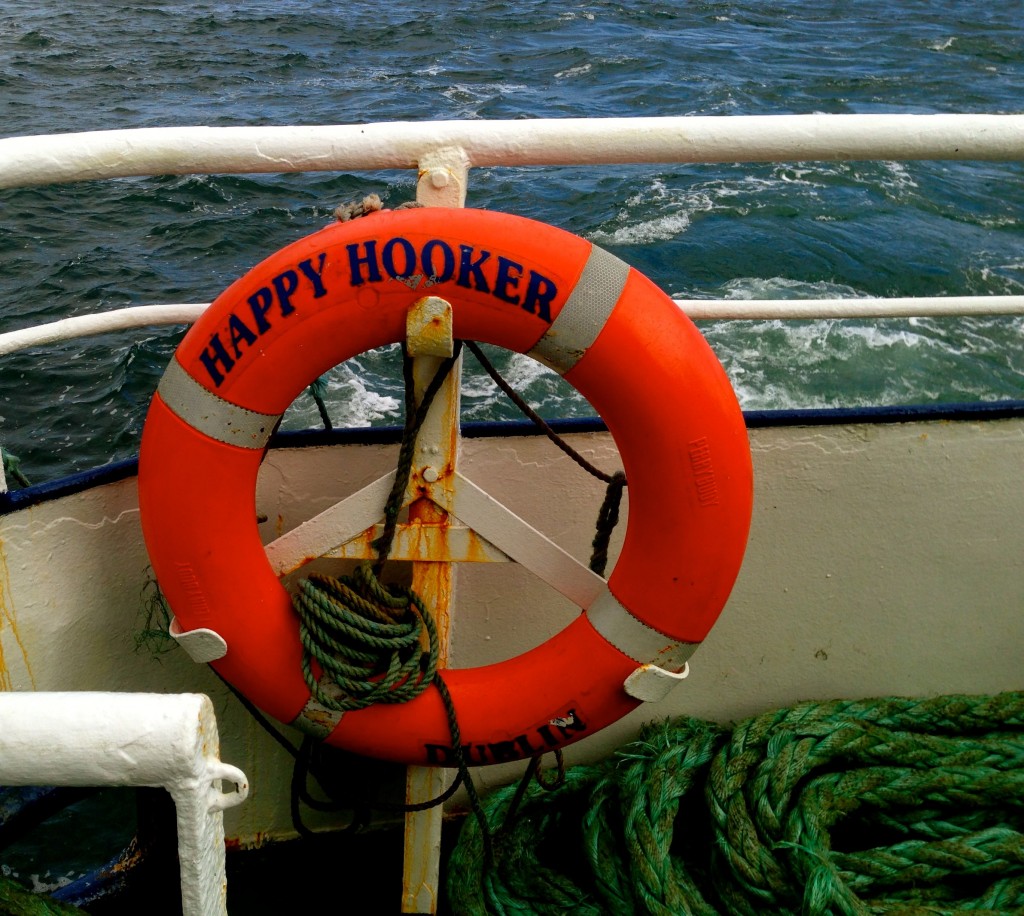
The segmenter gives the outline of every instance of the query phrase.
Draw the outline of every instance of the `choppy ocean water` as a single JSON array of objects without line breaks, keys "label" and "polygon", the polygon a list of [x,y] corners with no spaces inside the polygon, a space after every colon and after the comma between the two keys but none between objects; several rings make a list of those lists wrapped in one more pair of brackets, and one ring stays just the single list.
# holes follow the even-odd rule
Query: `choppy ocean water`
[{"label": "choppy ocean water", "polygon": [[[1017,4],[999,0],[824,3],[819,0],[706,2],[499,0],[479,3],[157,2],[132,6],[75,0],[59,4],[0,3],[0,134],[7,136],[168,125],[320,124],[470,118],[910,112],[1019,112],[1024,98],[1024,24]],[[756,298],[1018,294],[1024,292],[1024,167],[1021,163],[811,163],[473,170],[468,203],[549,221],[607,247],[676,296]],[[265,255],[328,222],[336,204],[376,191],[391,205],[414,197],[412,173],[382,173],[152,178],[0,191],[0,331],[125,305],[208,301]],[[725,365],[745,409],[921,403],[1024,398],[1023,321],[1018,317],[881,321],[711,322],[700,326]],[[0,360],[0,443],[21,456],[24,472],[35,481],[135,454],[149,398],[182,332],[161,329],[29,351]],[[401,380],[395,353],[369,353],[331,372],[328,402],[336,425],[394,424],[401,418]],[[586,416],[592,410],[566,386],[527,358],[507,356],[505,372],[545,416]],[[464,382],[466,419],[492,419],[516,415],[485,379],[471,371]],[[301,398],[285,420],[292,429],[319,423],[312,400]]]}]

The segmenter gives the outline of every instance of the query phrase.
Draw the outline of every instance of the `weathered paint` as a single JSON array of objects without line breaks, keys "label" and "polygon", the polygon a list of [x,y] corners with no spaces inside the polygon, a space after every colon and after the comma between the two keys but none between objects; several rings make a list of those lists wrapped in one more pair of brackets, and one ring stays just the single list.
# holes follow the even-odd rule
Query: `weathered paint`
[{"label": "weathered paint", "polygon": [[419,170],[418,198],[423,204],[456,206],[464,199],[467,166],[621,163],[844,160],[973,159],[1014,160],[1024,158],[1024,116],[1016,114],[819,114],[708,117],[582,118],[401,122],[372,124],[304,126],[148,128],[5,138],[0,141],[0,188],[137,175],[355,170],[405,168]]},{"label": "weathered paint", "polygon": [[452,308],[450,303],[440,297],[425,297],[415,302],[408,313],[406,327],[406,349],[412,357],[421,356],[452,357],[453,353],[452,324]]},{"label": "weathered paint", "polygon": [[[448,533],[452,517],[430,495],[452,492],[460,444],[460,393],[462,362],[460,356],[437,392],[418,435],[414,466],[419,469],[412,475],[405,497],[409,504],[409,527],[418,526],[417,538],[435,543],[422,546],[448,546]],[[401,913],[436,913],[438,901],[442,808],[438,806],[424,811],[408,812],[405,818]],[[413,343],[422,355],[414,356],[412,369],[415,397],[419,400],[443,362],[442,355],[454,353],[451,304],[432,297],[414,303],[411,321],[420,327],[420,338]],[[413,562],[412,586],[432,611],[438,635],[438,667],[448,665],[454,592],[453,568],[450,562]],[[449,150],[421,161],[416,200],[423,205],[458,207],[464,205],[468,162],[460,150]],[[437,796],[447,787],[450,776],[444,768],[409,767],[406,779],[406,804],[418,804]]]},{"label": "weathered paint", "polygon": [[[440,831],[443,808],[408,813],[405,820],[402,912],[436,913],[439,881]],[[445,562],[414,562],[413,566],[412,587],[432,612],[437,630],[439,650],[438,667],[447,667],[450,643],[454,581],[452,564]],[[409,767],[407,775],[406,788],[406,804],[417,804],[443,793],[451,777],[444,768]],[[435,532],[443,532],[449,521],[448,514],[428,498],[419,498],[409,506],[410,524],[425,523]]]},{"label": "weathered paint", "polygon": [[36,685],[29,661],[27,649],[19,633],[11,591],[10,579],[5,544],[0,539],[0,690],[9,691],[14,689],[12,677],[6,661],[4,649],[4,629],[8,630],[21,655],[24,668],[32,688],[35,689]]},{"label": "weathered paint", "polygon": [[[212,916],[226,911],[223,811],[246,800],[249,780],[241,770],[220,761],[218,731],[210,698],[199,694],[19,691],[0,695],[0,784],[16,786],[34,785],[81,786],[152,786],[165,788],[173,798],[176,810],[182,909],[184,916]],[[222,779],[233,783],[237,791],[225,794],[219,786]]]},{"label": "weathered paint", "polygon": [[[508,562],[508,557],[469,527],[448,521],[442,524],[428,523],[418,519],[413,522],[398,524],[389,558],[393,560],[424,562]],[[372,545],[384,530],[382,524],[367,529],[335,550],[324,555],[335,559],[375,559],[376,552]],[[308,557],[306,563],[315,558]]]}]

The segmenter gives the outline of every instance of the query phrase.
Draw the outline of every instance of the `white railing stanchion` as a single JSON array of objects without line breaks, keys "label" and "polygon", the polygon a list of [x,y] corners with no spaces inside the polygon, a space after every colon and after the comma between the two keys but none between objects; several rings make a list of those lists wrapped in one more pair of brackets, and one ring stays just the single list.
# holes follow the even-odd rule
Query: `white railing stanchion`
[{"label": "white railing stanchion", "polygon": [[[183,916],[213,916],[227,913],[223,810],[243,802],[248,793],[248,780],[242,771],[219,760],[219,735],[211,701],[202,694],[171,694],[0,692],[0,786],[143,786],[167,788],[176,805]],[[236,792],[225,794],[219,786],[223,779],[235,784]]]}]

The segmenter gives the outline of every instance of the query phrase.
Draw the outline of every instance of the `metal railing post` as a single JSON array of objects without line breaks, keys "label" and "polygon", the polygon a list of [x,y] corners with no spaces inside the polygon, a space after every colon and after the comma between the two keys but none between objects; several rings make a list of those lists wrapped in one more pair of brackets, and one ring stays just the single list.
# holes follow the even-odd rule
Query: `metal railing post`
[{"label": "metal railing post", "polygon": [[[227,913],[223,811],[246,800],[249,784],[244,772],[219,760],[219,738],[212,703],[204,694],[140,694],[85,692],[0,692],[0,784],[14,786],[144,786],[165,788],[172,795],[176,809],[183,916],[214,916]],[[224,794],[219,785],[221,779],[233,782],[237,792]]]}]

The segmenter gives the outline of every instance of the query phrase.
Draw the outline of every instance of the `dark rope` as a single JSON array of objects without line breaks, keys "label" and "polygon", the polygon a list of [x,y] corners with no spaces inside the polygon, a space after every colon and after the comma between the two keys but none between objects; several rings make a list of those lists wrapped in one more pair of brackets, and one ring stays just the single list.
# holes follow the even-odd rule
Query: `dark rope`
[{"label": "dark rope", "polygon": [[373,570],[378,577],[390,553],[397,525],[415,454],[416,439],[434,398],[461,354],[463,341],[455,341],[453,355],[442,362],[424,392],[421,402],[414,407],[415,399],[413,392],[412,362],[406,353],[403,360],[406,400],[406,413],[405,426],[398,459],[394,484],[385,505],[383,532],[372,544],[378,556]]},{"label": "dark rope", "polygon": [[607,483],[611,483],[614,475],[608,475],[592,464],[564,441],[509,384],[499,373],[475,341],[466,341],[466,346],[495,383],[513,402],[553,443],[591,475]]},{"label": "dark rope", "polygon": [[607,485],[605,497],[599,512],[592,544],[592,553],[589,566],[592,571],[603,576],[607,565],[610,540],[612,534],[619,521],[619,512],[623,490],[626,485],[625,472],[616,471]]},{"label": "dark rope", "polygon": [[[564,785],[565,779],[564,757],[560,748],[554,751],[556,762],[555,778],[549,782],[544,775],[540,765],[543,755],[539,754],[530,758],[527,767],[518,783],[513,797],[503,817],[502,830],[507,831],[513,826],[520,806],[532,781],[536,781],[537,785],[546,791],[554,791]],[[485,832],[485,826],[481,824],[481,829]]]},{"label": "dark rope", "polygon": [[565,782],[565,767],[564,756],[561,748],[556,748],[553,753],[556,763],[555,774],[554,778],[549,781],[544,775],[544,771],[538,768],[535,774],[536,781],[541,788],[547,791],[553,791],[563,786]]},{"label": "dark rope", "polygon": [[[406,420],[393,487],[385,505],[384,531],[372,544],[379,557],[372,569],[364,563],[350,576],[334,577],[315,575],[302,580],[292,602],[300,619],[303,675],[314,699],[324,707],[338,711],[361,709],[378,702],[393,703],[411,701],[433,682],[438,656],[438,637],[432,616],[412,589],[399,585],[385,586],[379,579],[393,543],[397,520],[410,479],[417,436],[435,397],[462,350],[456,346],[453,356],[443,360],[425,389],[419,405],[414,400],[410,357],[403,358],[406,381]],[[326,692],[311,669],[313,660],[344,694],[340,699]],[[423,633],[427,636],[427,649],[420,652]]]},{"label": "dark rope", "polygon": [[327,385],[326,376],[321,376],[308,386],[309,392],[317,406],[325,430],[331,431],[333,427],[325,402],[325,397],[327,389]]},{"label": "dark rope", "polygon": [[[484,845],[490,858],[490,841],[480,802],[465,759],[456,711],[446,685],[437,669],[438,639],[432,616],[416,593],[404,586],[384,586],[379,577],[392,546],[398,518],[411,475],[416,439],[434,399],[461,353],[461,341],[457,341],[454,354],[441,363],[416,404],[411,359],[406,353],[402,362],[406,391],[406,420],[397,465],[395,481],[385,507],[384,531],[372,544],[379,558],[373,568],[363,563],[350,577],[311,576],[301,582],[293,601],[300,618],[300,634],[303,644],[303,673],[312,696],[324,707],[340,710],[359,709],[377,702],[407,702],[432,684],[438,690],[446,711],[457,775],[452,784],[434,799],[412,805],[392,805],[377,801],[371,806],[382,810],[423,811],[445,802],[463,785],[485,833]],[[293,819],[299,820],[298,799],[321,809],[324,803],[310,797],[306,789],[308,754],[297,754],[292,786]],[[342,692],[341,698],[326,693],[312,671],[312,659]],[[422,633],[427,634],[428,648],[422,651]],[[352,826],[357,829],[363,822],[357,817]]]}]

